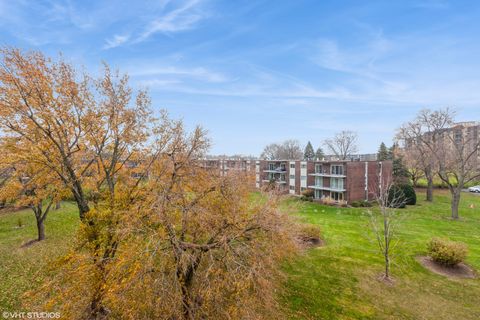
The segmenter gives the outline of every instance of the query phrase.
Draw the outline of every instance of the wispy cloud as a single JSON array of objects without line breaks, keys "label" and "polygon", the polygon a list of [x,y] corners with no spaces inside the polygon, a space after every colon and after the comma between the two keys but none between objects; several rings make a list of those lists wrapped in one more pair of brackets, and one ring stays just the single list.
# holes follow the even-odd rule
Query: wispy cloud
[{"label": "wispy cloud", "polygon": [[203,67],[186,68],[182,67],[169,66],[165,66],[161,67],[152,66],[145,68],[137,68],[130,73],[131,76],[140,77],[152,77],[171,76],[186,77],[208,82],[214,82],[216,83],[225,82],[229,80],[227,76],[222,73],[213,71]]},{"label": "wispy cloud", "polygon": [[157,33],[172,33],[187,30],[193,28],[195,24],[204,18],[205,14],[199,9],[200,0],[189,0],[182,5],[175,9],[162,15],[149,23],[142,34],[138,37],[137,41],[142,41]]},{"label": "wispy cloud", "polygon": [[113,38],[107,39],[105,44],[103,47],[103,49],[109,49],[114,48],[123,44],[129,40],[130,36],[128,35],[114,35]]},{"label": "wispy cloud", "polygon": [[156,34],[160,33],[167,34],[171,34],[192,29],[197,26],[199,22],[208,16],[202,5],[205,2],[201,0],[187,0],[178,5],[178,2],[173,3],[167,2],[162,5],[154,16],[133,27],[130,31],[131,36],[129,37],[122,36],[122,37],[116,35],[112,38],[107,39],[104,48],[107,49],[113,48],[128,43],[139,43],[145,41]]},{"label": "wispy cloud", "polygon": [[374,76],[373,71],[375,66],[375,62],[380,59],[389,52],[392,46],[391,42],[384,37],[382,31],[378,31],[366,39],[359,45],[355,47],[351,45],[348,48],[342,47],[335,40],[329,39],[319,39],[316,43],[313,49],[313,53],[310,58],[320,67],[337,71],[372,77]]}]

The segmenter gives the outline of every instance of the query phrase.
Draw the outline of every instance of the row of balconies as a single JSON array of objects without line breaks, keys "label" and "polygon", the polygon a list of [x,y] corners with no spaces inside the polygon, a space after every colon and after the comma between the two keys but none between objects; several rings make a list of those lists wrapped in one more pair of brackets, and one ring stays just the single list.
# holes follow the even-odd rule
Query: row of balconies
[{"label": "row of balconies", "polygon": [[326,186],[316,185],[312,185],[307,187],[311,189],[323,190],[330,191],[340,192],[344,192],[347,190],[344,187],[340,188],[336,186],[324,187]]}]

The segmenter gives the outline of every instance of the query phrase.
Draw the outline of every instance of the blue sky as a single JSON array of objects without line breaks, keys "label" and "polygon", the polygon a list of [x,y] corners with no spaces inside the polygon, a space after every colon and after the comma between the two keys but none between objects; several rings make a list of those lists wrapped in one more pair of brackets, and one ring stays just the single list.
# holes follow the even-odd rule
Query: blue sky
[{"label": "blue sky", "polygon": [[39,50],[54,56],[61,52],[66,59],[95,73],[100,70],[102,60],[130,75],[133,87],[149,89],[155,109],[166,108],[172,116],[183,118],[189,128],[199,123],[207,129],[213,142],[211,154],[258,154],[267,143],[293,138],[305,143],[310,139],[315,147],[337,131],[346,129],[358,132],[360,152],[375,152],[381,141],[391,143],[396,128],[422,108],[457,107],[459,120],[480,120],[480,2],[432,0],[400,1],[239,1],[192,0],[180,1],[14,1],[0,0],[0,44]]}]

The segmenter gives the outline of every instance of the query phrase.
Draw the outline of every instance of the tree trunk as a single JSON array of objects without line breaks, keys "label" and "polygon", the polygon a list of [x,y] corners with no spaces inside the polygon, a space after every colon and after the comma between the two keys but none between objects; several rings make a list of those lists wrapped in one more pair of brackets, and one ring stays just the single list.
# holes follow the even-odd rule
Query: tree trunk
[{"label": "tree trunk", "polygon": [[31,209],[33,210],[36,220],[37,230],[37,241],[41,241],[45,239],[45,229],[44,222],[48,213],[50,206],[48,206],[44,213],[43,211],[43,207],[41,201],[40,203],[35,205],[31,205]]},{"label": "tree trunk", "polygon": [[84,220],[86,213],[91,210],[90,209],[88,203],[88,202],[84,193],[81,184],[77,180],[74,184],[74,186],[70,188],[71,191],[74,197],[76,203],[79,210],[79,214],[80,220]]},{"label": "tree trunk", "polygon": [[385,249],[384,248],[385,267],[385,278],[389,280],[389,263],[390,265],[389,256],[389,246],[390,242],[389,235],[389,224],[388,219],[387,212],[383,212],[383,223],[384,243]]},{"label": "tree trunk", "polygon": [[432,202],[433,200],[433,177],[429,176],[431,177],[427,177],[427,184],[426,197],[426,201]]},{"label": "tree trunk", "polygon": [[389,279],[389,258],[388,254],[385,254],[385,278]]},{"label": "tree trunk", "polygon": [[191,265],[188,266],[186,270],[183,271],[177,268],[177,278],[180,282],[182,294],[183,316],[183,320],[190,320],[195,319],[195,310],[197,306],[191,294],[193,279],[200,262],[202,254],[200,253],[194,260]]},{"label": "tree trunk", "polygon": [[452,198],[451,205],[451,209],[452,219],[457,220],[459,219],[459,213],[458,213],[461,195],[461,190],[452,190],[451,192]]},{"label": "tree trunk", "polygon": [[433,174],[431,164],[424,169],[425,176],[427,180],[426,200],[427,201],[432,202],[433,200]]},{"label": "tree trunk", "polygon": [[86,214],[90,209],[86,200],[84,196],[83,197],[83,193],[79,195],[74,193],[74,197],[77,204],[77,206],[79,210],[79,215],[81,220],[83,221],[84,219]]},{"label": "tree trunk", "polygon": [[59,210],[61,208],[61,204],[59,200],[58,202],[56,202],[55,206],[55,210]]},{"label": "tree trunk", "polygon": [[41,241],[45,239],[45,232],[44,219],[36,217],[38,218],[36,219],[37,225],[38,236],[37,240],[40,241]]}]

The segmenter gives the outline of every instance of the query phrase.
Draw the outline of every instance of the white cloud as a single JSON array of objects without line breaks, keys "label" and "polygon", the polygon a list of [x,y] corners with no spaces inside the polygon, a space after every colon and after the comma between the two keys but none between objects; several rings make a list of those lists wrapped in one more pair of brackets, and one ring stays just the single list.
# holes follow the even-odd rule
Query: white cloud
[{"label": "white cloud", "polygon": [[177,76],[182,77],[193,78],[208,82],[216,82],[216,83],[229,81],[228,77],[221,73],[213,71],[203,67],[187,68],[177,67],[173,66],[159,67],[152,66],[154,67],[138,68],[129,73],[131,76],[144,77],[172,76]]},{"label": "white cloud", "polygon": [[171,34],[192,29],[202,20],[206,18],[207,14],[203,10],[201,4],[204,3],[200,0],[188,0],[172,8],[169,2],[165,2],[158,9],[159,13],[156,13],[153,18],[145,19],[135,26],[128,32],[131,36],[127,38],[116,36],[112,39],[107,39],[106,42],[105,49],[113,48],[119,46],[128,42],[133,43],[143,42],[157,33]]},{"label": "white cloud", "polygon": [[204,14],[198,9],[199,0],[191,0],[186,2],[181,6],[156,18],[156,19],[150,22],[144,31],[136,41],[142,41],[159,32],[166,33],[172,33],[191,29],[199,21],[204,18]]},{"label": "white cloud", "polygon": [[114,48],[123,44],[129,40],[130,36],[128,35],[114,35],[113,38],[109,39],[107,39],[105,44],[103,47],[103,49],[109,49]]}]

